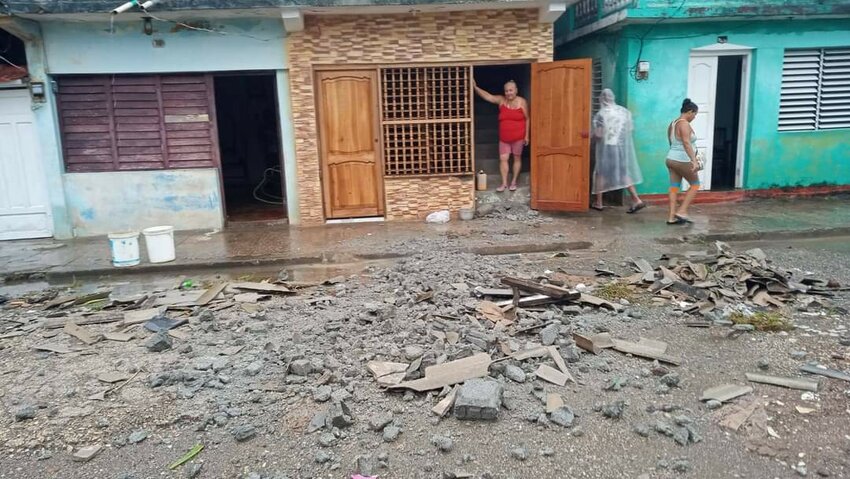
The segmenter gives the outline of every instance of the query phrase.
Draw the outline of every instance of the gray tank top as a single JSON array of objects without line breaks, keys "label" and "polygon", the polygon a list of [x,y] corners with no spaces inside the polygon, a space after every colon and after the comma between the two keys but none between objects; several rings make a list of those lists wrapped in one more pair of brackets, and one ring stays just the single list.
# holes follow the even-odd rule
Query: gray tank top
[{"label": "gray tank top", "polygon": [[[682,119],[679,119],[671,123],[669,139],[671,146],[666,158],[668,159],[681,162],[689,162],[691,161],[684,147],[684,142],[680,139],[676,138],[676,126],[679,121],[686,121]],[[695,144],[697,139],[695,132],[691,129],[690,141],[693,148],[696,148]]]}]

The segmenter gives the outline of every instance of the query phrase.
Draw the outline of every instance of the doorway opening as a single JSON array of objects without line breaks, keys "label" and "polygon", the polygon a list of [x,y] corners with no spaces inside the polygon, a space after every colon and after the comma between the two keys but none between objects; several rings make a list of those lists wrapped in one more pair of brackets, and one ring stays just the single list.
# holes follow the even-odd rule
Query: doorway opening
[{"label": "doorway opening", "polygon": [[215,96],[221,165],[221,173],[227,220],[231,222],[284,220],[287,216],[284,174],[281,149],[279,121],[274,73],[258,74],[240,74],[215,76]]},{"label": "doorway opening", "polygon": [[27,62],[24,42],[7,31],[0,29],[0,55],[3,59],[0,62],[0,83],[7,83],[19,80],[27,76]]},{"label": "doorway opening", "polygon": [[736,188],[736,175],[738,168],[738,151],[740,123],[741,101],[744,56],[718,56],[717,82],[715,100],[714,137],[712,152],[711,173],[711,190],[727,190]]},{"label": "doorway opening", "polygon": [[[474,111],[474,129],[473,133],[475,164],[477,170],[483,170],[488,176],[487,186],[489,190],[495,190],[501,183],[499,164],[499,107],[490,103],[475,95],[473,107]],[[473,67],[473,76],[479,87],[494,95],[503,95],[505,83],[512,80],[517,84],[519,96],[523,97],[531,106],[531,64],[511,64],[509,65],[490,65]],[[530,148],[524,146],[518,186],[528,186],[530,181],[529,175],[530,167]],[[510,174],[513,175],[513,156],[509,161],[511,167]]]}]

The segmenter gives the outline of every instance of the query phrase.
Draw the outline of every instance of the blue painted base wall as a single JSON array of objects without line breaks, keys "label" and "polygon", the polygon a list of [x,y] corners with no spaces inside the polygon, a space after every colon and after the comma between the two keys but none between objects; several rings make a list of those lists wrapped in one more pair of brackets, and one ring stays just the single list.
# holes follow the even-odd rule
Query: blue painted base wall
[{"label": "blue painted base wall", "polygon": [[[749,109],[749,126],[745,139],[744,189],[753,189],[850,184],[850,129],[804,132],[778,132],[778,118],[784,48],[850,47],[850,19],[822,20],[722,22],[659,24],[646,36],[648,25],[628,25],[616,32],[591,34],[556,49],[556,59],[592,57],[603,59],[603,83],[617,92],[618,102],[631,110],[635,121],[635,143],[645,182],[637,188],[643,193],[666,193],[668,181],[664,160],[667,149],[666,126],[677,116],[688,89],[688,64],[691,50],[715,44],[718,36],[726,35],[729,43],[753,48]],[[651,62],[650,79],[637,83],[628,72],[636,62],[639,50],[642,59]],[[641,36],[645,37],[641,49]]]},{"label": "blue painted base wall", "polygon": [[218,174],[216,169],[187,169],[180,170],[72,173],[64,175],[65,189],[71,223],[75,236],[91,236],[123,231],[138,231],[151,226],[170,225],[179,230],[206,229],[222,228],[223,224]]}]

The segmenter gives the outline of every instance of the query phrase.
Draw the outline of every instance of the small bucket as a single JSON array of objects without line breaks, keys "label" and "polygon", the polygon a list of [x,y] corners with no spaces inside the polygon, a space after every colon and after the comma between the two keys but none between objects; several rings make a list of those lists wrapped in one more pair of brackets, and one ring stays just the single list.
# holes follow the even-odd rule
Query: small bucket
[{"label": "small bucket", "polygon": [[122,232],[118,233],[109,233],[108,236],[113,265],[116,267],[126,267],[138,265],[140,263],[139,236],[139,232]]},{"label": "small bucket", "polygon": [[142,230],[145,240],[148,258],[151,263],[163,263],[175,260],[175,251],[173,231],[173,226],[157,226]]},{"label": "small bucket", "polygon": [[474,217],[474,209],[470,208],[462,208],[460,209],[459,210],[459,218],[464,221],[468,221],[473,219]]}]

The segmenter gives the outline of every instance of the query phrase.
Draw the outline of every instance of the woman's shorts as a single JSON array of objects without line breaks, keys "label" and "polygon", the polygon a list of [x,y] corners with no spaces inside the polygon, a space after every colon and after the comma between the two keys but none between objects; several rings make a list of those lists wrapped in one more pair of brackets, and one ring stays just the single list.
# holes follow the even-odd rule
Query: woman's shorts
[{"label": "woman's shorts", "polygon": [[512,154],[517,158],[521,156],[523,151],[524,144],[524,140],[520,140],[512,142],[507,142],[499,141],[499,155],[507,155]]}]

